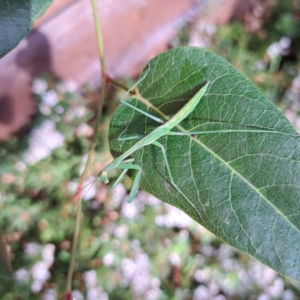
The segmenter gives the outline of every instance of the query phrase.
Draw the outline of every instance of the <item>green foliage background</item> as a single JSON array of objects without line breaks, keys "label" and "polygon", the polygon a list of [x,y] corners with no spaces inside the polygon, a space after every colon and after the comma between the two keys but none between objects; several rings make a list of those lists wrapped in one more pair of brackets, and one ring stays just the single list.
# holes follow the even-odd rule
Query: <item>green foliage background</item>
[{"label": "green foliage background", "polygon": [[[83,203],[84,218],[81,227],[81,234],[74,280],[74,287],[78,300],[81,296],[91,300],[91,290],[98,299],[200,299],[197,295],[207,295],[213,299],[255,299],[266,294],[269,299],[300,299],[300,284],[280,276],[254,259],[233,249],[173,208],[158,202],[142,191],[130,206],[126,201],[126,190],[120,185],[113,191],[104,185],[97,185],[97,193],[93,198]],[[93,106],[88,102],[94,95],[87,89],[81,94],[61,91],[58,83],[49,78],[43,78],[48,84],[48,90],[54,90],[59,100],[57,104],[46,109],[42,99],[44,92],[36,95],[38,111],[31,124],[15,137],[0,145],[0,216],[11,252],[13,269],[21,278],[10,281],[0,278],[0,289],[1,299],[40,299],[45,296],[55,300],[63,293],[69,259],[69,252],[75,217],[75,209],[73,203],[72,182],[78,182],[79,172],[90,143],[88,129],[81,131],[82,124],[93,125]],[[264,27],[253,33],[246,32],[241,23],[233,23],[218,29],[215,34],[209,37],[210,49],[224,57],[261,89],[266,96],[295,121],[294,126],[299,127],[298,118],[300,107],[295,88],[300,65],[299,60],[300,39],[299,34],[299,7],[291,1],[279,1],[272,9]],[[50,155],[32,165],[25,163],[24,155],[28,153],[29,137],[45,121],[51,121],[64,137],[63,145],[51,151]],[[106,105],[101,138],[98,145],[92,172],[95,176],[110,159],[107,141],[107,129],[110,116],[118,104],[119,95],[112,91],[110,98],[115,100]],[[33,265],[43,260],[42,254],[47,244],[55,245],[54,260],[49,269],[50,277],[43,282],[41,290],[36,294],[31,290],[34,279]],[[290,53],[270,58],[266,53],[269,46],[280,41],[283,36],[291,39]],[[173,43],[177,46],[185,44],[194,28],[188,24]],[[130,190],[131,180],[125,179],[125,188]],[[129,270],[137,270],[139,275],[134,277]],[[96,284],[92,283],[96,275]]]}]

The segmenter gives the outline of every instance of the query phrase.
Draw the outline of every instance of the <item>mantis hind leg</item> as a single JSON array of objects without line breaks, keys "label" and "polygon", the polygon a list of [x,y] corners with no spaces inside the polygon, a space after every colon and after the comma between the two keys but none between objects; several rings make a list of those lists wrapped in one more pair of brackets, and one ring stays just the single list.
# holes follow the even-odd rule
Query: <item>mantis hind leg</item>
[{"label": "mantis hind leg", "polygon": [[191,201],[180,189],[176,184],[171,173],[170,167],[168,161],[166,153],[166,151],[163,145],[156,141],[152,144],[160,148],[162,152],[166,166],[170,181],[175,188],[188,202],[195,210],[197,214],[200,218],[203,223],[204,221],[201,215],[195,206]]}]

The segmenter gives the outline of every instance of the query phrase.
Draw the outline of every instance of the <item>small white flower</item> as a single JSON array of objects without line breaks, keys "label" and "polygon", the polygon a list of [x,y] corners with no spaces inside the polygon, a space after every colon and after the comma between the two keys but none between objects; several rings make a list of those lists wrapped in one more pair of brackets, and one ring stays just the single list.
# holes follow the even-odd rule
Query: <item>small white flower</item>
[{"label": "small white flower", "polygon": [[79,106],[77,107],[73,108],[75,109],[70,110],[71,115],[76,118],[80,118],[84,116],[86,113],[86,108],[83,106]]},{"label": "small white flower", "polygon": [[33,130],[31,135],[29,139],[29,145],[28,149],[24,155],[24,160],[29,164],[33,164],[42,159],[50,155],[53,149],[57,148],[62,146],[64,141],[64,136],[60,132],[55,129],[55,122],[48,120],[42,123],[39,128]]},{"label": "small white flower", "polygon": [[125,188],[123,184],[118,184],[112,191],[112,204],[114,208],[119,207],[120,204],[124,202],[124,198],[126,194],[127,193]]},{"label": "small white flower", "polygon": [[29,280],[29,273],[26,269],[22,268],[15,271],[14,277],[17,281],[28,282]]},{"label": "small white flower", "polygon": [[76,81],[72,80],[68,80],[61,82],[56,85],[56,90],[61,94],[63,94],[67,92],[74,92],[78,89],[78,85]]},{"label": "small white flower", "polygon": [[92,288],[96,286],[97,286],[97,274],[95,270],[89,270],[91,271],[87,271],[83,273],[83,279],[88,289]]},{"label": "small white flower", "polygon": [[43,115],[47,116],[51,114],[51,110],[48,106],[43,104],[39,104],[38,106],[40,111]]},{"label": "small white flower", "polygon": [[57,298],[57,291],[53,289],[47,289],[44,294],[42,299],[45,300],[56,300]]},{"label": "small white flower", "polygon": [[121,225],[117,227],[116,228],[114,231],[114,236],[117,238],[125,238],[127,236],[128,232],[128,226],[124,224],[122,225]]},{"label": "small white flower", "polygon": [[26,243],[24,246],[24,253],[30,257],[34,257],[40,254],[42,249],[42,246],[40,244],[34,243]]},{"label": "small white flower", "polygon": [[140,253],[135,256],[135,271],[132,279],[131,286],[134,291],[137,295],[141,295],[145,294],[145,292],[151,288],[150,283],[151,283],[150,270],[150,264],[148,255],[144,253]]},{"label": "small white flower", "polygon": [[183,230],[180,230],[179,235],[182,240],[187,240],[189,237],[189,231],[185,229],[181,229]]},{"label": "small white flower", "polygon": [[83,189],[82,196],[83,194],[83,200],[86,201],[90,200],[94,198],[96,198],[95,197],[97,193],[97,189],[95,183],[95,178],[90,176],[88,177],[87,177],[86,181],[85,181],[83,186],[86,187],[84,191]]},{"label": "small white flower", "polygon": [[34,279],[39,281],[44,282],[48,279],[50,278],[50,273],[48,269],[47,263],[46,263],[43,261],[39,261],[35,263],[32,269],[32,275]]},{"label": "small white flower", "polygon": [[279,43],[278,42],[271,44],[267,49],[267,53],[270,58],[273,59],[278,57],[281,53],[282,48],[281,47]]},{"label": "small white flower", "polygon": [[271,296],[275,298],[280,298],[284,290],[284,282],[282,278],[276,278],[273,284],[265,289],[266,293]]},{"label": "small white flower", "polygon": [[53,264],[54,260],[55,245],[51,244],[46,244],[48,245],[45,245],[42,251],[42,258],[43,260],[48,266],[49,267]]},{"label": "small white flower", "polygon": [[282,37],[279,41],[270,45],[267,49],[267,53],[270,58],[273,59],[281,55],[286,55],[289,53],[291,44],[291,39],[287,37]]},{"label": "small white flower", "polygon": [[122,271],[124,275],[124,278],[131,281],[134,275],[136,269],[136,265],[134,261],[131,259],[129,259],[125,258],[122,262]]},{"label": "small white flower", "polygon": [[54,90],[50,90],[44,93],[43,93],[41,97],[42,103],[43,104],[47,106],[51,107],[55,106],[58,102],[58,97],[55,91]]},{"label": "small white flower", "polygon": [[169,259],[172,265],[175,266],[179,266],[181,262],[180,256],[176,253],[172,253],[169,255]]},{"label": "small white flower", "polygon": [[170,228],[175,227],[181,228],[185,228],[189,226],[193,223],[192,219],[190,217],[180,210],[170,205],[166,204],[165,203],[165,207],[167,208],[167,214],[163,215],[157,215],[155,219],[155,222],[158,226]]},{"label": "small white flower", "polygon": [[204,270],[201,270],[199,269],[195,271],[194,276],[195,281],[199,283],[204,282],[208,281],[207,280],[207,277]]},{"label": "small white flower", "polygon": [[282,37],[279,41],[279,43],[282,49],[289,49],[291,45],[291,39],[287,37]]},{"label": "small white flower", "polygon": [[22,171],[26,170],[26,164],[23,162],[19,161],[14,165],[16,166],[14,166],[16,170],[21,172]]},{"label": "small white flower", "polygon": [[207,300],[212,299],[211,295],[207,287],[203,285],[199,285],[201,286],[198,286],[196,290],[195,289],[193,297],[192,299],[195,300]]},{"label": "small white flower", "polygon": [[57,114],[62,114],[64,112],[64,108],[61,106],[59,105],[55,107],[54,110]]},{"label": "small white flower", "polygon": [[283,300],[292,300],[296,299],[296,298],[292,290],[288,289],[286,290],[282,293],[281,298]]},{"label": "small white flower", "polygon": [[206,27],[206,32],[209,36],[213,36],[215,33],[217,28],[215,24],[211,23],[208,23]]},{"label": "small white flower", "polygon": [[271,297],[269,295],[265,294],[262,294],[258,296],[257,300],[271,300]]},{"label": "small white flower", "polygon": [[35,79],[32,84],[32,92],[36,94],[41,94],[45,92],[46,92],[46,91],[48,87],[47,83],[45,83],[47,82],[41,79]]},{"label": "small white flower", "polygon": [[108,253],[104,255],[103,260],[103,264],[104,266],[108,266],[112,265],[112,264],[114,260],[114,254],[112,253]]},{"label": "small white flower", "polygon": [[31,291],[36,294],[37,292],[38,294],[41,290],[43,285],[43,282],[36,280],[34,280],[31,285]]},{"label": "small white flower", "polygon": [[72,293],[73,300],[84,300],[84,295],[78,290],[73,290]]},{"label": "small white flower", "polygon": [[85,123],[82,123],[78,125],[76,129],[76,135],[79,136],[84,136],[88,137],[92,136],[94,131],[93,128]]},{"label": "small white flower", "polygon": [[98,287],[97,288],[93,288],[89,290],[88,289],[87,296],[87,300],[96,300],[94,299],[101,300],[109,300],[107,293],[103,293],[102,289]]},{"label": "small white flower", "polygon": [[134,218],[138,216],[140,212],[138,208],[138,205],[135,205],[126,201],[124,201],[122,205],[121,213],[124,217],[129,218]]}]

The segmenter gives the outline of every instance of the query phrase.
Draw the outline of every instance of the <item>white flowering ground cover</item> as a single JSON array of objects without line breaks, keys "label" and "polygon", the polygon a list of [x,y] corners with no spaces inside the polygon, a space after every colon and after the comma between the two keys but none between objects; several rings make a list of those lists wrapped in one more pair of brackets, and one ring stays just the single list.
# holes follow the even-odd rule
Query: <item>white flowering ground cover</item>
[{"label": "white flowering ground cover", "polygon": [[[130,205],[126,201],[132,181],[127,178],[113,190],[108,186],[95,183],[84,190],[83,215],[73,285],[73,298],[77,300],[112,299],[128,300],[135,299],[157,300],[172,299],[187,300],[224,299],[295,300],[300,299],[300,283],[283,277],[256,260],[228,246],[193,221],[182,212],[141,191]],[[12,262],[14,277],[12,281],[0,280],[0,298],[6,300],[40,299],[47,300],[60,299],[64,291],[76,210],[73,200],[90,142],[89,138],[93,135],[92,111],[86,104],[90,96],[78,94],[76,82],[55,82],[50,79],[38,79],[33,82],[33,91],[37,99],[37,114],[30,125],[12,139],[0,145],[0,214]],[[233,23],[218,29],[214,24],[207,25],[200,23],[182,29],[182,33],[171,44],[178,46],[184,44],[205,46],[225,57],[262,90],[264,94],[282,110],[296,128],[300,130],[300,66],[298,53],[300,48],[299,23],[300,8],[292,1],[279,1],[276,7],[270,11],[269,20],[264,27],[253,33],[246,32],[241,23]],[[100,131],[101,137],[96,148],[93,165],[87,185],[95,179],[95,175],[111,160],[106,138],[109,116],[105,116]],[[104,110],[110,112],[118,103],[110,100]],[[118,176],[112,173],[112,182]]]},{"label": "white flowering ground cover", "polygon": [[[74,299],[154,299],[247,299],[251,297],[258,299],[297,299],[300,294],[297,283],[283,278],[256,260],[235,250],[218,239],[192,220],[183,212],[159,201],[141,190],[133,203],[127,203],[127,191],[132,182],[126,178],[125,185],[119,184],[112,192],[106,185],[92,184],[84,192],[83,212],[85,216],[81,226],[81,234],[74,278],[73,295]],[[45,103],[47,110],[39,104],[40,112],[37,123],[19,154],[8,156],[9,151],[1,155],[11,162],[1,169],[1,217],[7,220],[5,228],[7,241],[11,246],[14,277],[12,285],[0,285],[1,299],[58,299],[64,291],[75,213],[72,197],[76,190],[79,174],[86,159],[87,144],[86,137],[90,136],[89,130],[78,134],[78,128],[84,124],[90,128],[87,122],[90,112],[83,105],[79,95],[60,94],[57,90],[52,90],[51,95],[56,100]],[[87,180],[86,184],[92,183],[97,173],[110,158],[106,145],[105,150],[93,166],[95,170]],[[39,84],[45,87],[37,95],[41,98],[49,89],[46,83],[40,80]],[[297,75],[293,81],[291,91],[297,88]],[[6,147],[12,149],[12,144]]]}]

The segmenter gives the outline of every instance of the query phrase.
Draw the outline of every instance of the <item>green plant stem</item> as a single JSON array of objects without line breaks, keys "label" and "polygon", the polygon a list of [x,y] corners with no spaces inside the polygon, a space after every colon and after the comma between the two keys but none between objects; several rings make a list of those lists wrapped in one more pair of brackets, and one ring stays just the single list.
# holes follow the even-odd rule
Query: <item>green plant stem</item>
[{"label": "green plant stem", "polygon": [[92,7],[98,46],[101,68],[101,83],[100,98],[98,103],[97,118],[94,130],[95,134],[89,151],[88,156],[83,173],[81,177],[77,192],[74,198],[75,202],[77,202],[77,207],[76,220],[73,239],[70,262],[68,272],[66,283],[66,294],[70,293],[75,261],[76,253],[78,242],[79,237],[80,223],[82,208],[82,204],[81,191],[83,184],[85,181],[91,164],[94,151],[96,143],[98,136],[100,121],[102,115],[102,111],[105,94],[105,88],[106,70],[104,54],[104,50],[102,38],[101,29],[99,21],[99,17],[97,11],[96,2],[95,0],[91,0]]},{"label": "green plant stem", "polygon": [[118,87],[126,91],[126,93],[129,89],[129,88],[117,81],[116,81],[107,75],[106,74],[107,81],[110,82],[117,87]]}]

